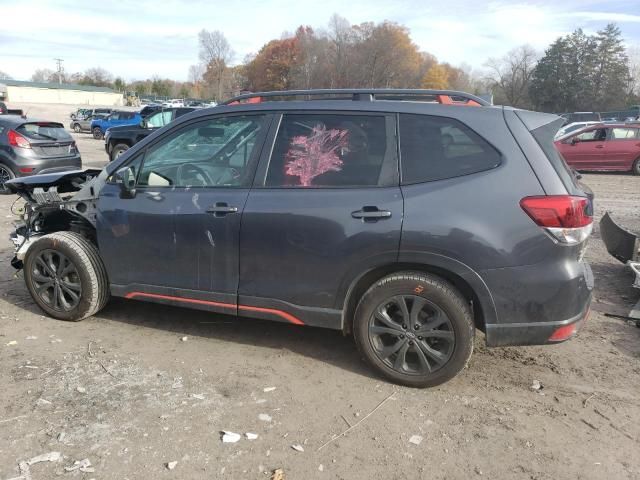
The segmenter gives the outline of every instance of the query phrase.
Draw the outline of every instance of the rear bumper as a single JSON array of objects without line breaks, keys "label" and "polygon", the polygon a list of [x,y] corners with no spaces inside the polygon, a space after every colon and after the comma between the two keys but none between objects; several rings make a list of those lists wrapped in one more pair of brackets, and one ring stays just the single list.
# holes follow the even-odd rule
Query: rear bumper
[{"label": "rear bumper", "polygon": [[17,178],[18,177],[30,176],[39,174],[81,169],[82,163],[80,153],[74,156],[51,158],[26,157],[16,156],[12,159],[10,166]]},{"label": "rear bumper", "polygon": [[588,315],[592,298],[593,276],[591,269],[585,261],[574,261],[565,263],[551,263],[485,271],[482,275],[493,295],[497,311],[498,323],[486,325],[486,340],[488,346],[537,345],[556,343],[567,340],[575,335]]}]

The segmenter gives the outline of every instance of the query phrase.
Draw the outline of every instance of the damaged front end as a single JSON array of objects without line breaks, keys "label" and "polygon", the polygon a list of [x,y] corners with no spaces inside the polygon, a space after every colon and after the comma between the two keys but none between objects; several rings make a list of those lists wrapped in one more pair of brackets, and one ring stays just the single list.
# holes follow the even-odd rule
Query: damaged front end
[{"label": "damaged front end", "polygon": [[9,235],[16,249],[16,253],[10,264],[17,269],[22,269],[25,256],[30,246],[41,236],[58,231],[72,231],[81,234],[95,243],[96,203],[99,192],[103,185],[107,174],[106,170],[89,169],[81,171],[71,171],[38,175],[10,180],[5,183],[12,193],[19,195],[25,202],[24,209],[19,215],[22,220],[15,222],[15,230]]},{"label": "damaged front end", "polygon": [[640,289],[640,237],[627,229],[621,227],[614,222],[607,211],[600,221],[600,233],[608,252],[614,257],[623,263],[627,264],[635,274],[635,279],[633,286]]}]

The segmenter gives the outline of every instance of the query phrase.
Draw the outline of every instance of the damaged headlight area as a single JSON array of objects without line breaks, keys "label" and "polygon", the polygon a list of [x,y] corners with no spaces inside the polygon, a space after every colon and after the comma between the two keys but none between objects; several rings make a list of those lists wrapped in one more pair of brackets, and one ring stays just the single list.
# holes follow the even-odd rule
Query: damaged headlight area
[{"label": "damaged headlight area", "polygon": [[46,174],[15,179],[6,182],[7,187],[25,201],[24,211],[20,213],[21,220],[14,222],[15,229],[10,235],[10,239],[15,246],[16,252],[11,264],[17,269],[23,268],[23,262],[27,251],[34,241],[46,234],[61,231],[74,231],[95,242],[96,202],[99,191],[104,184],[107,172],[94,169]]}]

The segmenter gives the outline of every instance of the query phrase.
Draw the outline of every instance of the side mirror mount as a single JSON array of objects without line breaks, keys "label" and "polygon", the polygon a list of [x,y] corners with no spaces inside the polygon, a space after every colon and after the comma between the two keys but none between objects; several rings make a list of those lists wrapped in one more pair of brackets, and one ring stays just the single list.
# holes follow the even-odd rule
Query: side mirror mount
[{"label": "side mirror mount", "polygon": [[139,126],[144,129],[148,128],[148,125],[146,120],[144,119],[143,118],[140,122]]},{"label": "side mirror mount", "polygon": [[114,180],[116,184],[120,187],[120,198],[127,199],[134,198],[136,194],[136,187],[135,189],[136,178],[135,173],[133,168],[129,166],[130,167],[124,167],[116,171],[114,175]]},{"label": "side mirror mount", "polygon": [[579,137],[576,136],[572,138],[570,142],[572,144],[570,145],[575,145],[581,141]]}]

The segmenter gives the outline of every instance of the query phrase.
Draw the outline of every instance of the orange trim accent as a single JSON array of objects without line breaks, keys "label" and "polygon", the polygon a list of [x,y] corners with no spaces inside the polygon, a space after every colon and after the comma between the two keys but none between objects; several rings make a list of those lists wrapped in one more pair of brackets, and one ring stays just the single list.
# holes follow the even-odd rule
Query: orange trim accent
[{"label": "orange trim accent", "polygon": [[196,304],[222,307],[223,308],[237,308],[240,310],[253,311],[265,313],[270,313],[278,316],[296,325],[306,325],[300,319],[286,312],[280,310],[268,308],[248,306],[201,300],[188,298],[141,292],[130,292],[125,295],[125,298],[129,299],[133,299],[137,297],[144,297],[165,300]]},{"label": "orange trim accent", "polygon": [[305,325],[302,321],[296,317],[286,312],[280,310],[268,308],[248,306],[244,305],[238,305],[238,309],[241,310],[255,311],[259,312],[268,313],[274,314],[281,317],[294,324],[301,325]]}]

